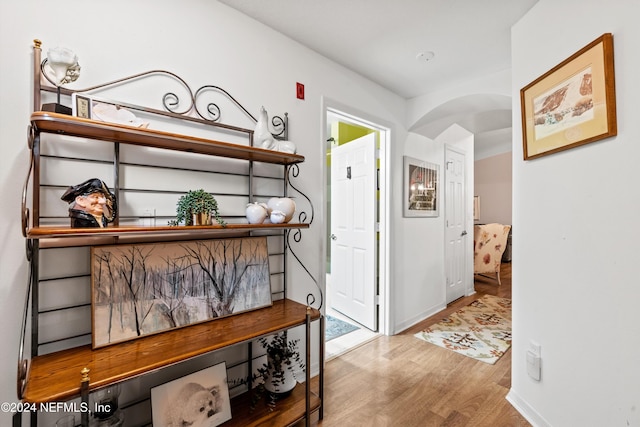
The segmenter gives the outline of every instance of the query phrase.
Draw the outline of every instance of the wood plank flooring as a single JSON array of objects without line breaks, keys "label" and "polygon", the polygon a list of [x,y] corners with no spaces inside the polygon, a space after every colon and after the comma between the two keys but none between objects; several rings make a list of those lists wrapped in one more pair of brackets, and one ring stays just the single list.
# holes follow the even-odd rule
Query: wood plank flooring
[{"label": "wood plank flooring", "polygon": [[498,286],[496,281],[484,278],[477,278],[475,284],[476,294],[453,302],[443,311],[395,336],[381,336],[345,354],[327,362],[325,373],[325,402],[324,417],[323,421],[314,420],[313,425],[327,427],[375,426],[384,427],[388,426],[417,427],[430,426],[517,427],[531,425],[504,399],[511,385],[511,349],[494,365],[489,365],[414,338],[414,334],[485,294],[511,298],[511,263],[504,263],[501,272],[502,285]]}]

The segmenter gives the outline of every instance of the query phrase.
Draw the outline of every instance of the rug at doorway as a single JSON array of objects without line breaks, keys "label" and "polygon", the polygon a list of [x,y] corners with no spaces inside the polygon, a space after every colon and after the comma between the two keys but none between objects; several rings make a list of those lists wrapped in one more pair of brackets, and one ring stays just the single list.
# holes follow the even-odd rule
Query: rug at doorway
[{"label": "rug at doorway", "polygon": [[489,295],[485,295],[437,323],[416,334],[417,338],[475,359],[494,365],[499,359],[511,346],[511,300]]},{"label": "rug at doorway", "polygon": [[325,319],[325,342],[354,331],[360,328],[349,323],[329,315],[327,315]]}]

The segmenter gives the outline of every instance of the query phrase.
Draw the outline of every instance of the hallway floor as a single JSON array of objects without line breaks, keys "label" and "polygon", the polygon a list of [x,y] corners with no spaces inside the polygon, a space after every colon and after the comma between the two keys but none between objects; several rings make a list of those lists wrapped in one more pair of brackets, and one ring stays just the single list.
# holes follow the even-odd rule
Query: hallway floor
[{"label": "hallway floor", "polygon": [[[324,420],[318,422],[317,417],[312,418],[313,425],[320,426],[405,427],[444,426],[477,427],[526,427],[531,426],[505,398],[511,386],[511,348],[494,366],[415,339],[412,335],[485,294],[511,298],[511,264],[502,264],[501,272],[502,286],[498,286],[496,281],[479,277],[475,282],[476,294],[456,300],[444,310],[395,336],[377,336],[354,349],[334,358],[326,363]],[[313,387],[317,387],[317,376],[312,382]]]},{"label": "hallway floor", "polygon": [[331,308],[331,291],[330,287],[331,281],[331,276],[327,273],[326,280],[326,314],[360,327],[359,329],[333,339],[325,343],[325,360],[328,361],[338,356],[356,348],[364,344],[378,336],[378,334],[366,328],[339,312]]}]

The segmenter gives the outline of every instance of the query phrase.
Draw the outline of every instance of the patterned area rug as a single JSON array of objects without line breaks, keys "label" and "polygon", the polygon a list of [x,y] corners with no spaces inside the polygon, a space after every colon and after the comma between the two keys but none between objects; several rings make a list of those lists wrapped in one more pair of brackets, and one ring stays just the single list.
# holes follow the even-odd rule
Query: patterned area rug
[{"label": "patterned area rug", "polygon": [[466,307],[450,315],[441,321],[416,334],[417,338],[464,355],[493,365],[511,347],[511,300],[488,295],[481,298],[474,301]]},{"label": "patterned area rug", "polygon": [[358,327],[349,323],[333,317],[328,314],[325,319],[325,342],[359,329]]}]

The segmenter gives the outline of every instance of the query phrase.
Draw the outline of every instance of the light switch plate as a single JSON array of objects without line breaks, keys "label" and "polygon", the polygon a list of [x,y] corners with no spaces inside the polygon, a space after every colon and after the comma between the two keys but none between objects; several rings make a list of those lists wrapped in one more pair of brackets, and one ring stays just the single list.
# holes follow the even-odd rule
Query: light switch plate
[{"label": "light switch plate", "polygon": [[530,377],[539,382],[541,378],[541,357],[536,354],[532,350],[528,350],[526,354],[527,372]]}]

